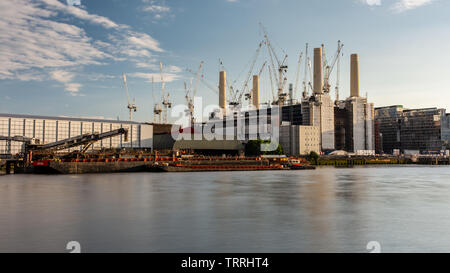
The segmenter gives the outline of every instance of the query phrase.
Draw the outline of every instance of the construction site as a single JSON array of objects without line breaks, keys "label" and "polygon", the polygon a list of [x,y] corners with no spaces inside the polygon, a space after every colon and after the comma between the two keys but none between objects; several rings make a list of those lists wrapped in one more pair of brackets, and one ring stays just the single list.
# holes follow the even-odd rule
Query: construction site
[{"label": "construction site", "polygon": [[[209,83],[202,75],[204,62],[200,62],[197,71],[187,70],[192,76],[189,83],[184,83],[185,114],[187,122],[183,124],[172,124],[168,118],[173,104],[170,94],[165,88],[164,69],[160,62],[160,95],[155,89],[152,78],[153,112],[153,122],[134,122],[133,115],[138,109],[135,100],[130,98],[126,73],[122,74],[124,89],[127,97],[128,121],[53,117],[9,114],[0,114],[0,168],[5,173],[17,172],[44,173],[73,173],[139,171],[196,171],[309,169],[308,157],[311,153],[346,158],[353,156],[377,158],[386,153],[397,156],[409,151],[416,151],[415,155],[432,150],[438,155],[449,158],[450,119],[443,109],[408,110],[401,107],[377,108],[360,94],[358,54],[350,54],[350,84],[349,97],[340,99],[340,65],[343,60],[343,44],[338,40],[336,51],[327,59],[324,44],[311,50],[308,43],[299,55],[293,83],[288,83],[288,55],[281,49],[275,49],[265,28],[261,25],[263,36],[244,71],[248,71],[243,78],[229,81],[224,63],[220,61],[219,81],[217,85]],[[196,116],[195,101],[200,84],[217,96],[217,108],[206,117]],[[280,148],[277,153],[250,153],[247,148],[250,142],[273,139]],[[261,94],[262,75],[270,85],[264,87],[270,94]],[[261,101],[263,95],[269,96],[269,101]],[[212,137],[205,136],[205,131],[211,132]],[[330,75],[335,75],[332,83]]]}]

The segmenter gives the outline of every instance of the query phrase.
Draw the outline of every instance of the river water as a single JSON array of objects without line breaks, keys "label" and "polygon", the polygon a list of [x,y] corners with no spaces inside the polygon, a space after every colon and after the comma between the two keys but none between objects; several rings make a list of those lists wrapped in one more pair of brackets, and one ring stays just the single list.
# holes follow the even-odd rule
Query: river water
[{"label": "river water", "polygon": [[244,172],[188,173],[155,173],[68,175],[18,175],[0,176],[0,252],[68,252],[65,245],[70,241],[80,242],[82,252],[368,252],[366,246],[369,241],[377,241],[381,246],[381,252],[450,252],[450,167],[412,166],[377,166],[346,168],[323,167],[316,170]]}]

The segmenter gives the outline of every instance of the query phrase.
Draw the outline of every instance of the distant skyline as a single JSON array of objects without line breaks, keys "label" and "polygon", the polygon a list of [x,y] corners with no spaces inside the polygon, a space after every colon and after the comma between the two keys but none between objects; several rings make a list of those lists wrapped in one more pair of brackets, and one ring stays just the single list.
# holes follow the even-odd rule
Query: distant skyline
[{"label": "distant skyline", "polygon": [[[188,82],[192,76],[186,69],[197,70],[200,61],[205,61],[203,78],[212,85],[218,84],[219,58],[227,70],[229,83],[237,79],[240,87],[248,71],[248,65],[263,37],[258,24],[264,24],[280,57],[284,50],[289,56],[288,83],[295,83],[299,51],[304,51],[305,43],[309,43],[311,49],[325,43],[327,57],[331,58],[336,50],[338,39],[344,43],[344,55],[341,60],[340,99],[349,97],[349,85],[350,53],[359,53],[361,96],[368,94],[369,100],[377,107],[401,104],[407,108],[440,107],[450,111],[450,95],[447,78],[450,73],[450,18],[450,1],[438,0],[322,0],[309,1],[287,0],[126,0],[1,0],[0,8],[0,113],[96,117],[128,119],[127,100],[120,74],[127,73],[130,97],[135,97],[138,110],[133,119],[139,121],[152,121],[153,101],[151,79],[154,78],[155,99],[160,99],[160,84],[159,61],[164,62],[166,87],[175,105],[185,103],[184,82]],[[217,95],[200,83],[198,94],[208,103],[218,103]],[[263,71],[261,83],[262,102],[269,100],[271,95],[267,73]],[[267,52],[264,48],[254,68],[258,70],[267,58]],[[335,76],[333,72],[331,94],[334,98]],[[301,65],[300,82],[305,74]]]}]

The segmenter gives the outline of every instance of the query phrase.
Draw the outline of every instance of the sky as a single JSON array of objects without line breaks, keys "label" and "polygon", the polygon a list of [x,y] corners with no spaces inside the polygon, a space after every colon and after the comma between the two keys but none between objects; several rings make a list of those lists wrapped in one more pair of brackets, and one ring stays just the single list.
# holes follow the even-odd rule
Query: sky
[{"label": "sky", "polygon": [[[450,109],[450,95],[447,78],[450,73],[450,0],[318,0],[310,1],[288,0],[46,0],[0,0],[0,113],[87,117],[99,117],[128,120],[127,98],[121,74],[125,72],[131,99],[135,99],[138,109],[134,116],[136,121],[153,121],[153,104],[161,99],[160,65],[162,61],[166,91],[175,105],[185,103],[185,81],[189,87],[193,74],[186,69],[196,71],[203,60],[202,81],[196,94],[203,98],[204,104],[217,104],[218,96],[209,86],[217,86],[220,60],[227,72],[228,82],[238,89],[242,89],[258,45],[264,39],[259,23],[264,25],[270,40],[279,58],[288,55],[288,82],[295,85],[298,74],[300,85],[304,78],[304,57],[298,73],[299,53],[309,44],[311,50],[324,44],[327,58],[331,60],[337,49],[337,41],[341,40],[344,45],[340,69],[340,99],[349,96],[350,53],[359,53],[360,93],[374,103],[376,107],[401,104],[408,108],[436,107]],[[272,99],[267,64],[261,75],[261,103]],[[268,58],[267,49],[263,46],[251,74],[257,73]],[[334,70],[331,80],[333,98],[336,76]]]}]

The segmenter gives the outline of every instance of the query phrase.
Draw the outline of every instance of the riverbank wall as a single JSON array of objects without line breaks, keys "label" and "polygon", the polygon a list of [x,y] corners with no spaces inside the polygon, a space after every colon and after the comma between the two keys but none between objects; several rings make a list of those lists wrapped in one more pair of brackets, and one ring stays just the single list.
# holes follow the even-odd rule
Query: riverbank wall
[{"label": "riverbank wall", "polygon": [[312,165],[321,166],[343,166],[366,165],[381,165],[404,164],[431,165],[450,165],[450,158],[446,157],[422,157],[418,158],[406,157],[344,157],[335,157],[323,156],[319,157],[317,161],[311,160],[310,161]]}]

